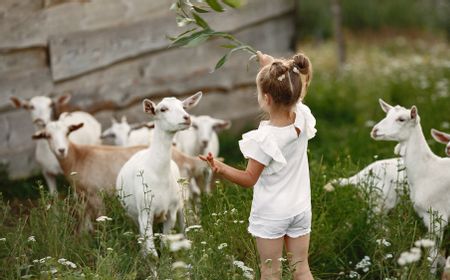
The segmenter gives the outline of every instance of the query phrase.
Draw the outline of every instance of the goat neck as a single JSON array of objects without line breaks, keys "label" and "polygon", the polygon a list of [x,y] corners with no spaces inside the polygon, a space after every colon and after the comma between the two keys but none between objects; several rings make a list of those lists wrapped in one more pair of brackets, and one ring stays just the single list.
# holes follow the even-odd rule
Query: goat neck
[{"label": "goat neck", "polygon": [[61,158],[57,156],[58,161],[65,175],[70,175],[71,172],[75,172],[78,170],[75,170],[76,166],[76,161],[77,161],[81,160],[82,154],[78,152],[78,148],[76,144],[69,140],[68,150],[67,152],[67,156],[63,158]]},{"label": "goat neck", "polygon": [[166,131],[162,129],[156,124],[153,132],[152,141],[149,150],[149,154],[151,155],[154,166],[155,174],[167,174],[165,173],[159,173],[162,172],[167,172],[170,168],[170,163],[172,155],[172,143],[175,133],[175,132]]}]

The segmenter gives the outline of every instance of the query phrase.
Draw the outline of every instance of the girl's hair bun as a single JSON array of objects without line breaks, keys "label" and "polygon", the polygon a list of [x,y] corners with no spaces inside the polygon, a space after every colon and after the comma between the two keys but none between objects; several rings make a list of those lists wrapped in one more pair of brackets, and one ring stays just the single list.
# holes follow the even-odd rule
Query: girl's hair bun
[{"label": "girl's hair bun", "polygon": [[279,61],[276,61],[272,63],[269,70],[269,73],[272,78],[272,79],[276,79],[286,73],[289,69],[283,62]]},{"label": "girl's hair bun", "polygon": [[292,59],[294,61],[294,65],[299,69],[300,73],[304,74],[305,75],[310,74],[311,71],[309,58],[301,53],[300,53],[293,56]]}]

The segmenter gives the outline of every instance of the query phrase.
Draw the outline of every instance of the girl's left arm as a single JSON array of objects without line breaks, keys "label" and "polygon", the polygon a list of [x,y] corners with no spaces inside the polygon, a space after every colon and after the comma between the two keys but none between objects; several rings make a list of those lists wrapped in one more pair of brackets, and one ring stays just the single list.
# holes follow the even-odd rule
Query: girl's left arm
[{"label": "girl's left arm", "polygon": [[199,158],[207,162],[215,173],[219,174],[228,180],[240,185],[245,188],[249,188],[253,187],[258,180],[265,166],[259,162],[253,159],[249,159],[246,170],[241,170],[237,169],[217,160],[216,161],[210,152],[207,156],[199,156]]}]

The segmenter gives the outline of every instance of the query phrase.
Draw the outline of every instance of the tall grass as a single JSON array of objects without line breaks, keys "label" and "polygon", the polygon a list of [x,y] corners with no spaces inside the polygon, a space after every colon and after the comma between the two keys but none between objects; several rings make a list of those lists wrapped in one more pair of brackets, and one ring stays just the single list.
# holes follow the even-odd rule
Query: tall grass
[{"label": "tall grass", "polygon": [[[313,220],[310,255],[311,267],[316,279],[438,279],[429,272],[429,264],[425,257],[411,265],[401,266],[396,262],[401,253],[410,249],[416,240],[426,237],[426,229],[415,213],[407,193],[400,193],[400,202],[391,212],[382,214],[373,213],[370,203],[371,190],[345,187],[328,194],[322,188],[330,179],[350,175],[375,159],[393,157],[394,143],[372,141],[369,136],[370,127],[384,115],[377,103],[379,96],[392,104],[417,105],[426,137],[431,140],[428,130],[432,127],[450,131],[449,101],[450,53],[447,43],[437,43],[431,47],[418,41],[414,42],[398,39],[381,46],[353,46],[348,66],[338,73],[335,62],[332,45],[312,46],[304,45],[303,50],[310,56],[315,68],[315,75],[306,101],[317,118],[318,135],[310,143],[309,152],[312,186]],[[0,199],[0,279],[48,279],[53,278],[68,279],[246,279],[250,276],[259,277],[258,258],[253,238],[246,231],[251,203],[252,192],[225,181],[219,181],[212,195],[201,197],[201,208],[187,207],[188,226],[198,225],[202,227],[191,227],[186,236],[192,243],[191,249],[172,252],[168,246],[160,246],[159,236],[156,243],[161,257],[157,259],[142,254],[137,226],[127,217],[116,197],[105,197],[107,208],[106,214],[112,221],[95,222],[95,232],[77,234],[76,212],[80,210],[80,203],[68,192],[65,199],[52,199],[35,179],[25,183],[11,182],[4,178],[2,190],[13,184],[16,191],[7,193],[9,198],[16,196],[21,188],[33,186],[36,190],[32,201]],[[229,161],[239,165],[243,163],[236,144],[239,136],[228,135],[223,143],[222,155]],[[443,156],[444,147],[430,140],[431,147],[438,154]],[[283,279],[290,279],[291,275],[289,264],[283,263]],[[441,249],[450,248],[450,233],[448,229]]]}]

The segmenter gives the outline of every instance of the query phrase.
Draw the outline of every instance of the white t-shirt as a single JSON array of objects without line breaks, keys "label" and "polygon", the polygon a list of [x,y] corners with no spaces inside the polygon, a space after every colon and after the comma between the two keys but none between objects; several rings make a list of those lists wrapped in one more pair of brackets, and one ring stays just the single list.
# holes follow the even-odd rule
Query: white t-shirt
[{"label": "white t-shirt", "polygon": [[[298,103],[295,110],[296,116],[293,124],[282,127],[271,126],[266,120],[261,122],[258,129],[245,133],[239,143],[240,149],[245,158],[251,158],[266,166],[254,187],[251,216],[275,220],[287,219],[300,213],[311,209],[310,180],[307,153],[308,140],[314,137],[316,132],[315,126],[316,121],[309,108],[302,103]],[[300,128],[300,134],[298,135],[295,127]]]}]

